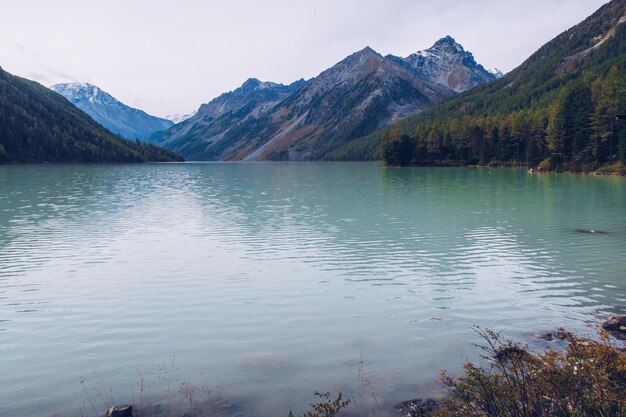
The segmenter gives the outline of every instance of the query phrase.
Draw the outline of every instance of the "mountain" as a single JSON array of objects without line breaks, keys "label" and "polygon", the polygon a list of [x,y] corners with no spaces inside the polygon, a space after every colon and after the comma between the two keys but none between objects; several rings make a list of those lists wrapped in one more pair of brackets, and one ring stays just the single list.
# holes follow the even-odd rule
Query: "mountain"
[{"label": "mountain", "polygon": [[498,78],[498,73],[492,73],[476,62],[472,54],[464,50],[463,46],[458,43],[450,36],[446,36],[435,43],[431,48],[412,54],[406,58],[400,58],[389,54],[387,58],[392,60],[407,68],[419,77],[448,87],[458,93],[463,92],[476,86]]},{"label": "mountain", "polygon": [[379,54],[369,47],[351,55],[310,81],[299,91],[278,105],[270,117],[270,121],[261,132],[266,141],[246,156],[246,160],[267,159],[312,160],[323,159],[327,153],[341,144],[380,128],[395,120],[417,113],[451,96],[454,92],[447,87],[415,76],[408,70]]},{"label": "mountain", "polygon": [[190,118],[194,116],[197,112],[198,111],[194,111],[194,112],[186,114],[172,114],[165,116],[165,119],[171,121],[175,124],[177,124]]},{"label": "mountain", "polygon": [[[478,164],[523,165],[553,170],[592,171],[599,169],[619,172],[626,162],[626,40],[626,0],[615,0],[606,4],[584,21],[548,42],[516,69],[494,82],[479,86],[421,114],[403,121],[397,128],[382,135],[382,156],[388,164]],[[349,152],[362,152],[381,140],[381,133],[357,140]]]},{"label": "mountain", "polygon": [[173,152],[155,146],[126,140],[112,134],[60,95],[35,82],[11,75],[0,67],[0,163],[83,162],[125,162],[172,161],[183,160]]},{"label": "mountain", "polygon": [[202,106],[194,117],[168,130],[159,143],[184,155],[187,159],[208,160],[311,160],[328,159],[334,150],[353,140],[386,126],[395,121],[418,113],[462,91],[480,83],[497,79],[476,62],[473,56],[451,38],[446,37],[436,43],[433,47],[405,58],[390,56],[384,57],[368,47],[351,55],[307,82],[301,80],[288,86],[250,79],[235,91],[225,94]]},{"label": "mountain", "polygon": [[172,121],[152,116],[141,110],[127,106],[96,86],[88,83],[68,83],[53,85],[51,89],[67,98],[70,102],[89,115],[100,124],[112,132],[128,139],[148,141],[154,133],[165,130],[174,125]]},{"label": "mountain", "polygon": [[251,138],[255,133],[266,121],[267,116],[275,107],[279,103],[299,89],[305,84],[304,80],[297,81],[289,85],[285,85],[269,82],[264,82],[251,78],[240,87],[231,92],[225,93],[200,107],[194,116],[170,128],[160,142],[161,145],[186,155],[188,159],[196,160],[241,159],[254,144]]}]

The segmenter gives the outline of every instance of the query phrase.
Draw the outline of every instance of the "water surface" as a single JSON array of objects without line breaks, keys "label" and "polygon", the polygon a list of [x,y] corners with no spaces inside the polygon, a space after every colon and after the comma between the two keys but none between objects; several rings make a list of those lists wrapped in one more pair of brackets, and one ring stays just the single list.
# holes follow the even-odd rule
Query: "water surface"
[{"label": "water surface", "polygon": [[186,164],[81,166],[0,166],[0,415],[22,416],[79,415],[92,413],[83,387],[104,398],[93,398],[99,412],[111,396],[116,403],[131,401],[141,371],[154,394],[186,381],[207,385],[231,402],[233,415],[275,416],[302,409],[314,390],[342,389],[354,397],[362,395],[364,378],[385,412],[396,403],[432,391],[440,367],[457,370],[465,358],[473,358],[474,324],[504,330],[507,335],[532,341],[532,334],[562,326],[578,330],[594,320],[596,308],[605,314],[626,312],[626,181],[621,178],[540,174],[510,169],[385,169],[377,164],[312,163]]}]

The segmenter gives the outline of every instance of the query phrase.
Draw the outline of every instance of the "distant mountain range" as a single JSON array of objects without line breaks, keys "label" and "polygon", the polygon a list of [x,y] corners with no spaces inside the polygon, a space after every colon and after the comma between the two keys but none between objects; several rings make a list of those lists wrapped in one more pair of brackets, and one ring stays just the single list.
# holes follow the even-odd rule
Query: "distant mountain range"
[{"label": "distant mountain range", "polygon": [[89,84],[57,84],[52,88],[109,130],[124,137],[158,144],[180,153],[190,160],[309,160],[328,159],[337,148],[401,119],[414,115],[456,94],[483,83],[497,79],[502,73],[488,71],[475,61],[472,54],[466,51],[451,36],[439,40],[430,48],[402,58],[391,55],[384,57],[370,48],[356,52],[314,78],[307,81],[301,79],[289,85],[261,81],[251,78],[236,90],[226,93],[203,105],[195,113],[158,118],[124,104],[96,86]]},{"label": "distant mountain range", "polygon": [[104,128],[62,96],[35,82],[12,75],[0,68],[0,163],[36,163],[49,162],[54,163],[77,162],[127,162],[172,161],[183,160],[176,154],[156,146],[127,140],[113,134]]},{"label": "distant mountain range", "polygon": [[482,83],[494,80],[499,76],[478,65],[472,55],[449,36],[440,40],[432,47],[403,58],[390,55],[384,57],[369,47],[355,53],[308,81],[300,80],[288,86],[251,79],[232,92],[226,93],[202,106],[196,115],[166,131],[159,144],[176,151],[193,160],[323,160],[336,148],[388,125],[394,121],[416,114],[452,96]]},{"label": "distant mountain range", "polygon": [[286,85],[249,79],[242,86],[202,105],[195,114],[170,116],[171,120],[154,117],[124,104],[91,84],[60,84],[52,87],[66,98],[34,82],[14,76],[0,69],[0,162],[111,162],[179,160],[179,156],[157,147],[125,140],[105,129],[132,139],[155,142],[193,160],[360,160],[383,159],[390,164],[462,164],[466,163],[523,164],[548,169],[588,170],[626,162],[626,128],[622,122],[626,108],[626,0],[612,0],[580,24],[553,39],[507,76],[496,70],[487,70],[475,61],[474,56],[448,35],[429,48],[404,58],[391,55],[383,56],[368,47],[351,55],[315,77]]},{"label": "distant mountain range", "polygon": [[65,83],[52,86],[52,90],[62,95],[77,107],[89,115],[97,122],[112,132],[132,141],[136,139],[149,142],[155,133],[166,130],[176,123],[172,121],[152,116],[141,110],[127,106],[96,86],[88,83]]}]

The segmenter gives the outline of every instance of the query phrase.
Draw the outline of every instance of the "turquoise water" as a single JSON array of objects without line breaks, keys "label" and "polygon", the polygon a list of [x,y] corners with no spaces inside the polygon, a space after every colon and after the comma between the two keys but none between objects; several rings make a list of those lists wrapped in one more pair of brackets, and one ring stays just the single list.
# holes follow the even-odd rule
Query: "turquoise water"
[{"label": "turquoise water", "polygon": [[457,370],[465,359],[475,357],[473,324],[503,330],[507,335],[535,343],[534,334],[563,325],[576,330],[596,321],[595,309],[605,314],[626,312],[626,180],[620,178],[541,174],[509,169],[386,169],[376,164],[310,163],[189,164],[81,166],[0,166],[0,416],[94,415],[110,404],[136,400],[142,377],[155,403],[167,389],[185,382],[209,386],[213,396],[229,406],[221,415],[276,416],[303,409],[315,390],[341,389],[366,407],[373,391],[383,416],[396,402],[435,392],[439,368]]}]

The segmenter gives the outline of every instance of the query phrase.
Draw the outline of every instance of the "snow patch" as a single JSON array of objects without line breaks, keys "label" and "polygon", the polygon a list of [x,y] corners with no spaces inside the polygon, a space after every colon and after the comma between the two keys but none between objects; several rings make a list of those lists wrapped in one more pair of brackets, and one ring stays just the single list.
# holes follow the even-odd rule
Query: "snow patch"
[{"label": "snow patch", "polygon": [[501,78],[505,75],[500,69],[496,68],[491,68],[493,69],[488,69],[487,71],[495,76],[497,79]]},{"label": "snow patch", "polygon": [[171,114],[164,117],[166,119],[171,121],[176,124],[180,123],[196,115],[197,111],[198,110],[194,111],[194,112],[186,114]]}]

